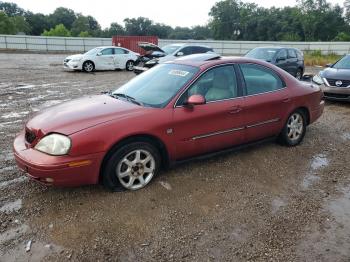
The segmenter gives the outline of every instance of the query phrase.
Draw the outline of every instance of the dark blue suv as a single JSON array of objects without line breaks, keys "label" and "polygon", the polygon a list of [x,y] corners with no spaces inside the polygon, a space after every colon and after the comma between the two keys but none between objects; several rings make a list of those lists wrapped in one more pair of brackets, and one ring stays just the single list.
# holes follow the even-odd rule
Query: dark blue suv
[{"label": "dark blue suv", "polygon": [[300,50],[295,48],[277,47],[258,47],[249,51],[245,56],[246,57],[264,60],[273,64],[281,68],[300,80],[303,76],[305,68],[304,63],[304,58],[303,54]]}]

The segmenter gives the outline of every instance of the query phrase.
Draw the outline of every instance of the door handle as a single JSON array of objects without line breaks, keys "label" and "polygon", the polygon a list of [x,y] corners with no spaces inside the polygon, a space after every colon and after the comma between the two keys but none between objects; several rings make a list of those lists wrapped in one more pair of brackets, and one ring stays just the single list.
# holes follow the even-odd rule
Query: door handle
[{"label": "door handle", "polygon": [[236,114],[242,111],[243,109],[241,107],[237,106],[233,107],[229,110],[230,115],[231,114]]},{"label": "door handle", "polygon": [[286,98],[282,100],[283,103],[287,103],[291,101],[291,99],[290,98]]}]

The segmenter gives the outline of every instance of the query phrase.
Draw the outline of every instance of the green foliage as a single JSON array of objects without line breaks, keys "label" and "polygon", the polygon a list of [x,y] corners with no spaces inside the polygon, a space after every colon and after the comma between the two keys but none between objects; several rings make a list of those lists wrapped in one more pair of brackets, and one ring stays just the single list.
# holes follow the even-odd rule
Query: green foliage
[{"label": "green foliage", "polygon": [[56,25],[55,28],[51,28],[49,31],[45,30],[42,34],[44,36],[54,36],[65,37],[69,37],[71,36],[71,32],[62,24],[58,24],[60,25]]},{"label": "green foliage", "polygon": [[9,17],[2,11],[0,11],[0,33],[3,34],[15,34],[15,27],[13,23]]},{"label": "green foliage", "polygon": [[332,64],[339,60],[341,57],[342,56],[332,53],[326,55],[322,54],[321,50],[313,50],[315,51],[306,52],[304,53],[304,57],[305,65],[310,66],[325,66],[328,64]]},{"label": "green foliage", "polygon": [[[350,29],[350,0],[344,0],[344,9],[338,5],[331,4],[330,0],[297,0],[297,5],[293,7],[275,8],[264,8],[253,3],[249,3],[245,0],[222,0],[215,3],[209,13],[210,18],[209,25],[189,27],[171,27],[167,25],[155,22],[146,17],[126,18],[123,24],[113,23],[103,30],[95,18],[91,16],[84,16],[69,9],[62,7],[57,8],[52,14],[46,15],[26,11],[15,4],[0,1],[0,9],[3,13],[0,17],[0,29],[2,33],[14,34],[21,32],[34,35],[49,34],[69,34],[76,36],[111,37],[115,35],[154,35],[162,38],[185,39],[204,39],[264,41],[349,41]],[[55,33],[56,25],[64,24],[65,30]]]},{"label": "green foliage", "polygon": [[10,17],[16,16],[20,16],[24,15],[25,12],[24,9],[20,8],[17,4],[13,3],[4,2],[0,1],[0,11],[2,11]]},{"label": "green foliage", "polygon": [[343,41],[350,42],[350,35],[349,33],[341,32],[334,38],[334,41]]},{"label": "green foliage", "polygon": [[88,33],[90,32],[84,31],[83,31],[79,33],[78,37],[90,37],[92,36]]}]

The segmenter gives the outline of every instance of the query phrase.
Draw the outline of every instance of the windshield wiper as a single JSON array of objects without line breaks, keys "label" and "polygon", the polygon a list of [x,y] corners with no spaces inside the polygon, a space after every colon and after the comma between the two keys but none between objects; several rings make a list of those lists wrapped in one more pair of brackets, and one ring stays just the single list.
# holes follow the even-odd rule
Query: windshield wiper
[{"label": "windshield wiper", "polygon": [[122,97],[126,99],[128,101],[138,105],[143,106],[143,103],[142,103],[138,101],[134,98],[128,95],[121,93],[109,93],[110,96],[117,98]]}]

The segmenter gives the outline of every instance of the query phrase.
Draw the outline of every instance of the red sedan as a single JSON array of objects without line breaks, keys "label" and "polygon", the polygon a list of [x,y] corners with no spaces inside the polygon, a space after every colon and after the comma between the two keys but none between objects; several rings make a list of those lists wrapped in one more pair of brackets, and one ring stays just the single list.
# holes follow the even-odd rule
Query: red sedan
[{"label": "red sedan", "polygon": [[71,186],[101,183],[109,189],[116,190],[123,188],[133,190],[141,189],[150,182],[162,166],[169,165],[189,158],[220,151],[273,137],[277,137],[280,142],[288,146],[298,145],[303,139],[308,125],[317,120],[324,110],[323,94],[318,86],[301,82],[275,66],[265,62],[246,58],[217,58],[204,61],[177,61],[160,65],[133,79],[115,91],[106,94],[86,97],[61,104],[40,112],[27,122],[24,129],[14,140],[14,153],[17,164],[29,177],[48,185]]}]

